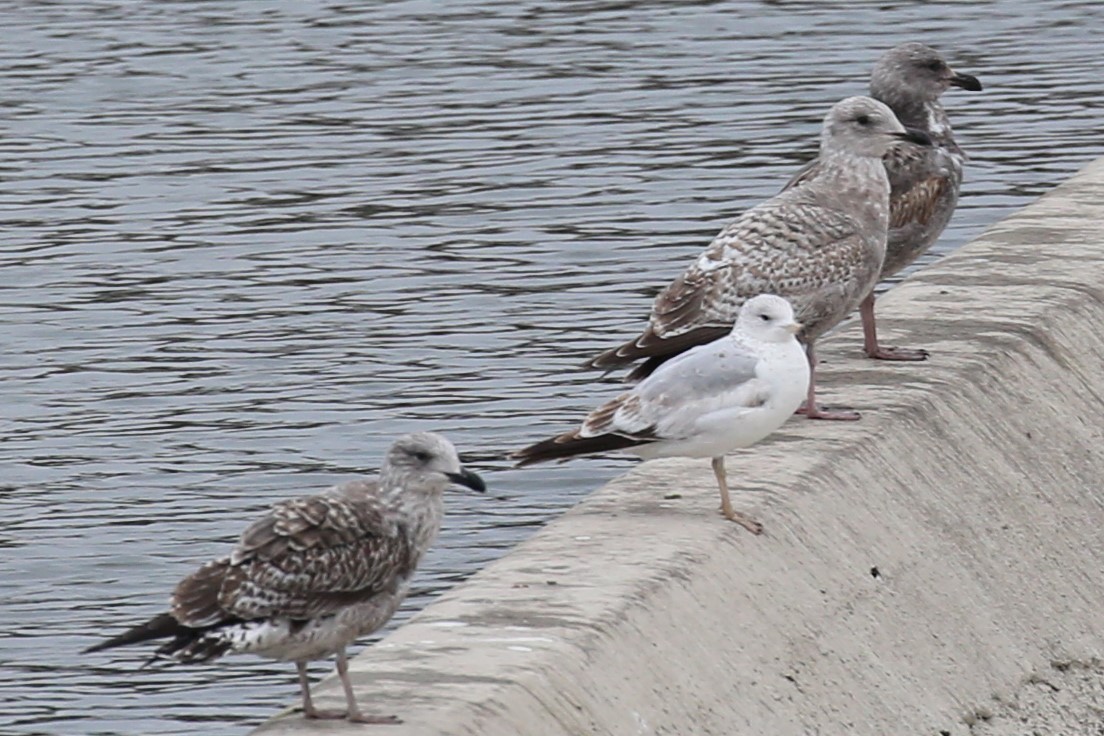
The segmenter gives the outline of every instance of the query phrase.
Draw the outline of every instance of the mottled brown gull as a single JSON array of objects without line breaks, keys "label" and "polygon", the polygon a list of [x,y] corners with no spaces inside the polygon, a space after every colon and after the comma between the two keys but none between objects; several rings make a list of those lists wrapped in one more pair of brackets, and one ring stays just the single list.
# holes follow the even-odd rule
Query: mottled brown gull
[{"label": "mottled brown gull", "polygon": [[857,419],[855,412],[828,412],[817,407],[815,393],[815,340],[846,317],[873,288],[884,261],[888,221],[889,182],[880,158],[900,139],[931,143],[922,132],[906,131],[886,105],[867,97],[850,97],[836,104],[825,117],[821,138],[818,176],[800,187],[791,188],[749,210],[725,227],[691,266],[655,298],[649,323],[641,335],[592,359],[589,366],[608,369],[644,360],[629,376],[642,379],[664,361],[696,345],[711,341],[728,332],[744,300],[761,293],[774,293],[790,299],[804,328],[802,333],[812,370],[805,410],[810,418]]},{"label": "mottled brown gull", "polygon": [[[912,42],[899,45],[884,54],[875,65],[870,82],[871,96],[889,105],[903,125],[924,131],[933,139],[934,146],[924,147],[902,142],[892,147],[883,158],[891,186],[890,219],[886,256],[879,280],[891,277],[916,260],[934,244],[946,227],[956,207],[963,177],[964,153],[956,143],[948,117],[939,99],[952,86],[971,91],[981,91],[981,83],[971,75],[955,72],[937,51],[923,44]],[[872,291],[859,305],[864,333],[864,348],[868,357],[887,360],[923,360],[928,354],[924,350],[884,347],[878,344],[874,311],[875,298]],[[795,176],[788,186],[806,182],[819,175],[820,164],[814,160]]]},{"label": "mottled brown gull", "polygon": [[535,444],[516,453],[520,465],[621,449],[644,458],[675,457],[710,457],[721,496],[722,514],[758,534],[762,525],[731,507],[724,463],[725,453],[756,443],[784,424],[805,398],[811,374],[804,350],[794,335],[803,327],[795,321],[792,306],[782,297],[763,294],[744,302],[730,334],[705,345],[696,346],[668,361],[634,387],[590,413],[579,428]]},{"label": "mottled brown gull", "polygon": [[[170,611],[84,651],[91,652],[163,638],[172,638],[157,649],[153,658],[170,657],[183,662],[205,662],[235,651],[296,663],[306,718],[341,718],[364,723],[397,723],[397,717],[367,715],[359,711],[347,672],[346,647],[356,639],[374,632],[390,619],[406,595],[416,566],[439,532],[443,511],[442,492],[453,482],[481,491],[486,489],[480,477],[462,467],[453,446],[444,437],[431,433],[416,433],[400,437],[389,449],[377,479],[354,480],[320,494],[281,502],[247,528],[229,556],[208,562],[177,585],[170,600]],[[321,711],[312,704],[306,662],[334,654],[348,709],[337,711]]]}]

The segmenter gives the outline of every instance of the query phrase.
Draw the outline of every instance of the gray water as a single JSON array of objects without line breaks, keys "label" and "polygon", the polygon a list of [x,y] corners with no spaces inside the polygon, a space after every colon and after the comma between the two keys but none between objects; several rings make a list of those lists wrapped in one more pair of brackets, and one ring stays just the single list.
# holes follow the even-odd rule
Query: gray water
[{"label": "gray water", "polygon": [[618,388],[575,366],[639,328],[656,290],[677,274],[730,216],[772,194],[814,150],[819,120],[831,102],[862,91],[878,52],[905,39],[928,41],[987,86],[979,95],[952,89],[945,99],[970,162],[960,209],[937,249],[945,254],[1104,152],[1104,69],[1099,48],[1104,10],[1095,2],[664,2],[167,2],[9,2],[3,6],[0,273],[4,349],[0,356],[0,591],[0,732],[7,734],[241,734],[297,696],[292,667],[238,656],[212,666],[137,671],[143,652],[77,656],[80,648],[162,610],[171,586],[201,560],[223,553],[248,519],[270,503],[372,470],[394,435],[416,429],[442,430],[493,486],[488,497],[452,494],[444,531],[398,621],[512,546],[630,463],[603,458],[515,472],[500,457],[505,451],[572,425],[583,411]]}]

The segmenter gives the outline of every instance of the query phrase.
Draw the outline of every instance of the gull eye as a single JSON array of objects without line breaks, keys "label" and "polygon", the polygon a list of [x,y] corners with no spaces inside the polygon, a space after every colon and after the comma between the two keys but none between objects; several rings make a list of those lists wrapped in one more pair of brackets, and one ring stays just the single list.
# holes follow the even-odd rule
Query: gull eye
[{"label": "gull eye", "polygon": [[418,461],[424,463],[428,463],[431,459],[431,454],[425,451],[419,450],[411,453],[412,457]]},{"label": "gull eye", "polygon": [[762,321],[770,321],[770,316],[764,313],[761,313],[759,316]]},{"label": "gull eye", "polygon": [[937,71],[941,71],[944,65],[942,61],[938,60],[932,60],[925,65],[929,70],[939,72]]},{"label": "gull eye", "polygon": [[861,126],[866,126],[870,125],[871,121],[870,117],[864,114],[860,115],[856,118],[856,122]]}]

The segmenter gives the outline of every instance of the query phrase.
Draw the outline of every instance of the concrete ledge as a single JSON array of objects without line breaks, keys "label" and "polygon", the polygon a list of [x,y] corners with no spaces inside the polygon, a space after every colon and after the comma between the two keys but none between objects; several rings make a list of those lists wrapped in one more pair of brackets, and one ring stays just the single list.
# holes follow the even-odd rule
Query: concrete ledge
[{"label": "concrete ledge", "polygon": [[[928,347],[934,356],[925,364],[880,364],[860,358],[857,323],[824,343],[826,401],[860,408],[865,418],[854,425],[793,420],[776,440],[729,459],[729,477],[746,489],[733,500],[765,523],[766,535],[757,539],[719,517],[713,478],[705,461],[655,461],[614,481],[514,551],[451,592],[353,663],[360,701],[371,710],[402,715],[404,726],[374,728],[389,735],[744,734],[969,734],[992,714],[995,700],[1014,705],[1018,692],[1059,666],[1104,679],[1104,421],[1104,158],[1049,195],[889,293],[878,303],[885,343]],[[295,717],[273,720],[257,733],[366,733],[368,728],[334,723],[315,725]],[[331,681],[319,700],[341,702],[339,689]]]}]

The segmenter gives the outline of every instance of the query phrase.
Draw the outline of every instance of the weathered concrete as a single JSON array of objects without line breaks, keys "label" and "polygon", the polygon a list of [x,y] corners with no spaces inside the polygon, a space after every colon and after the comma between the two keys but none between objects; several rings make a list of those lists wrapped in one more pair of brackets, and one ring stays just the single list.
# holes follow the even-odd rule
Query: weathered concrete
[{"label": "weathered concrete", "polygon": [[[1024,689],[1053,678],[1052,663],[1087,678],[1084,713],[1103,707],[1104,613],[1104,440],[1104,165],[1102,159],[1056,191],[897,288],[878,303],[885,343],[928,347],[934,356],[924,364],[878,364],[861,358],[858,323],[825,343],[825,400],[862,409],[860,424],[791,421],[779,439],[729,459],[729,476],[747,489],[734,500],[766,524],[761,539],[720,518],[708,462],[654,461],[609,484],[525,544],[446,596],[353,663],[362,703],[378,712],[401,714],[407,723],[392,728],[305,723],[296,717],[268,723],[261,734],[382,732],[390,735],[741,734],[990,734],[979,728],[1016,705]],[[1062,708],[1062,698],[1034,698],[1037,708]],[[320,700],[341,700],[332,681]]]}]

